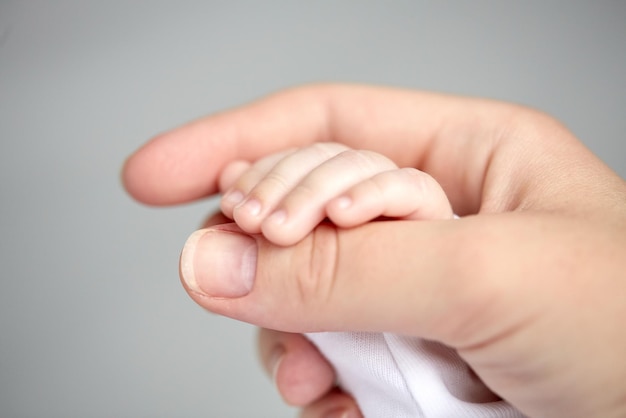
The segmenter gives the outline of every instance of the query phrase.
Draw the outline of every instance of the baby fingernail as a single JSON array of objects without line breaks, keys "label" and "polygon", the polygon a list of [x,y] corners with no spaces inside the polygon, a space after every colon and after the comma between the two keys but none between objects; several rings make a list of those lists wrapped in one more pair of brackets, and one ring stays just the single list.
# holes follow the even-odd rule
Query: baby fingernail
[{"label": "baby fingernail", "polygon": [[342,197],[337,198],[337,206],[341,209],[345,209],[352,205],[352,199],[346,196],[342,196]]},{"label": "baby fingernail", "polygon": [[269,216],[267,220],[272,223],[280,225],[281,224],[285,223],[287,216],[286,211],[282,209],[275,212]]},{"label": "baby fingernail", "polygon": [[261,205],[259,201],[255,199],[251,199],[244,202],[244,203],[237,207],[237,210],[243,210],[247,212],[251,215],[256,217],[260,214],[261,210]]},{"label": "baby fingernail", "polygon": [[231,206],[234,206],[240,203],[244,199],[244,195],[241,191],[237,190],[233,190],[228,192],[222,197],[222,201],[226,203]]}]

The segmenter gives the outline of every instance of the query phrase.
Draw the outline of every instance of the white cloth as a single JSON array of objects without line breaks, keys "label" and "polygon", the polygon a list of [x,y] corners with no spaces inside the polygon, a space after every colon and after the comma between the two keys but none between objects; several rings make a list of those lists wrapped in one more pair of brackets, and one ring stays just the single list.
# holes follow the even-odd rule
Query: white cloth
[{"label": "white cloth", "polygon": [[405,337],[387,333],[333,332],[306,334],[335,367],[341,387],[354,396],[365,418],[450,418],[454,417],[487,418],[519,418],[523,415],[491,392],[478,378],[454,350],[441,344],[417,338]]}]

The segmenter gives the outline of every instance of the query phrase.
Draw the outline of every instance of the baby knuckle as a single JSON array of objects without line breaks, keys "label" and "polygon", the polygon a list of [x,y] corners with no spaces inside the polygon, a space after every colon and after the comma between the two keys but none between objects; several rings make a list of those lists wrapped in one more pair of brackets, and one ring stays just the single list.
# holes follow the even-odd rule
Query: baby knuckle
[{"label": "baby knuckle", "polygon": [[344,161],[344,162],[361,170],[364,172],[371,173],[389,169],[395,168],[395,164],[385,156],[371,151],[363,150],[347,150],[340,153],[337,157]]},{"label": "baby knuckle", "polygon": [[284,174],[279,172],[274,171],[267,174],[263,181],[263,187],[268,190],[274,190],[279,189],[277,190],[283,191],[288,190],[290,186],[290,182],[288,178]]},{"label": "baby knuckle", "polygon": [[404,168],[398,172],[403,176],[408,183],[413,184],[414,189],[426,195],[435,188],[437,187],[438,183],[428,174],[424,172],[414,168]]},{"label": "baby knuckle", "polygon": [[317,142],[308,147],[308,151],[312,152],[319,155],[322,160],[327,160],[346,150],[347,148],[345,145],[337,143],[331,142]]}]

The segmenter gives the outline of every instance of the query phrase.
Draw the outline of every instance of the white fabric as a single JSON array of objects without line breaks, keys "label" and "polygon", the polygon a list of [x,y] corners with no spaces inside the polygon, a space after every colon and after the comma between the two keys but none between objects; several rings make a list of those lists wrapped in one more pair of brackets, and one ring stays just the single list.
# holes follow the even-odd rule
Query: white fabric
[{"label": "white fabric", "polygon": [[485,418],[516,418],[524,416],[491,392],[452,349],[443,345],[422,339],[406,337],[385,333],[336,333],[312,333],[307,335],[334,366],[338,375],[338,382],[342,388],[353,395],[366,418],[450,418],[454,417]]}]

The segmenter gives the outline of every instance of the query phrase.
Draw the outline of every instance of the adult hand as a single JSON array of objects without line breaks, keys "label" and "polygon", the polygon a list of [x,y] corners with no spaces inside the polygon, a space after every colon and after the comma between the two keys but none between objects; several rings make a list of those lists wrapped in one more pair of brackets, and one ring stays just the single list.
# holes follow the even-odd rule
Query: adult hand
[{"label": "adult hand", "polygon": [[[192,299],[210,311],[272,329],[290,332],[361,330],[404,334],[436,340],[455,348],[493,391],[531,417],[626,416],[626,335],[621,326],[626,314],[626,184],[557,122],[540,113],[511,104],[406,91],[350,86],[316,86],[288,91],[248,106],[201,120],[153,139],[126,162],[123,179],[128,190],[138,200],[152,204],[173,204],[195,200],[217,192],[217,175],[228,162],[239,158],[252,161],[273,152],[318,141],[332,141],[385,154],[399,166],[412,166],[428,173],[443,185],[456,213],[464,217],[456,222],[416,221],[376,222],[345,231],[324,224],[295,246],[278,248],[259,236],[245,234],[233,226],[217,226],[192,235],[181,256],[181,275]],[[318,401],[306,413],[322,410]],[[324,407],[333,399],[331,394],[321,401]],[[294,348],[290,353],[305,352],[310,348]]]}]

